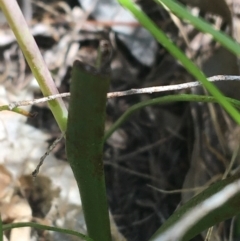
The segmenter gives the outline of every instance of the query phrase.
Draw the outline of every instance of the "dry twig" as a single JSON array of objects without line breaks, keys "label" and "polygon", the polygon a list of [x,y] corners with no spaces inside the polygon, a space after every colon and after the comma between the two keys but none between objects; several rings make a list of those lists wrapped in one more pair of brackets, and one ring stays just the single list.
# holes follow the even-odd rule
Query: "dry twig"
[{"label": "dry twig", "polygon": [[[202,85],[200,82],[196,81],[195,82],[191,82],[187,83],[172,85],[164,86],[158,86],[139,89],[131,89],[126,91],[112,92],[107,94],[107,98],[121,97],[124,96],[140,94],[150,94],[159,92],[174,91],[192,88],[197,87]],[[22,106],[26,106],[45,102],[53,100],[57,98],[68,97],[70,96],[70,93],[60,93],[62,94],[58,94],[32,100],[27,100],[9,103],[9,109],[11,110],[16,107]],[[240,81],[240,76],[216,75],[218,76],[209,77],[208,79],[210,82],[229,81]]]}]

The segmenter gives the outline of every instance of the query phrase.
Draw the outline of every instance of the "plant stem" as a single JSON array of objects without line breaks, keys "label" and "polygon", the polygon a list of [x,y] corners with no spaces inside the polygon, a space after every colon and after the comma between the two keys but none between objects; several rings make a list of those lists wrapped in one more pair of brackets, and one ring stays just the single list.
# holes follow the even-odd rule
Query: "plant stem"
[{"label": "plant stem", "polygon": [[[0,0],[0,6],[11,28],[15,35],[19,45],[37,81],[44,96],[54,95],[59,93],[57,89],[50,73],[45,63],[37,45],[30,31],[16,0]],[[67,110],[61,98],[47,102],[62,132],[66,131],[67,114]]]}]

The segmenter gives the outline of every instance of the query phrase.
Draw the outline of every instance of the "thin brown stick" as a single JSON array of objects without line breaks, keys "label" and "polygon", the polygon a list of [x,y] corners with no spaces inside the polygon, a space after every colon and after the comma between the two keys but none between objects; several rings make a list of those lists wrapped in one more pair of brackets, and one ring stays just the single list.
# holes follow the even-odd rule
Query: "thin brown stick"
[{"label": "thin brown stick", "polygon": [[33,178],[36,178],[37,174],[38,175],[40,168],[43,164],[43,163],[46,158],[56,146],[63,138],[65,134],[62,133],[61,136],[56,139],[51,145],[45,153],[40,159],[40,161],[37,166],[35,170],[32,173]]}]

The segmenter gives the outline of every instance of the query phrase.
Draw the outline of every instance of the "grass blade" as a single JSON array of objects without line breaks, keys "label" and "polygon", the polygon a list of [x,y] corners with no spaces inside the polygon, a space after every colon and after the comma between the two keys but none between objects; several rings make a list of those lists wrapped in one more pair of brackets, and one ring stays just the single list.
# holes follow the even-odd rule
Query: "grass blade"
[{"label": "grass blade", "polygon": [[166,36],[164,32],[159,29],[146,15],[143,11],[140,10],[138,6],[133,3],[129,0],[118,0],[121,4],[131,12],[138,20],[156,39],[160,43],[178,60],[182,63],[182,64],[188,71],[190,73],[203,84],[206,89],[210,92],[232,117],[240,125],[240,115],[238,111],[227,101],[225,97],[213,84],[209,82],[205,76],[199,69],[174,43]]},{"label": "grass blade", "polygon": [[[204,191],[199,194],[190,200],[176,211],[172,215],[155,233],[151,238],[150,241],[165,241],[176,240],[187,241],[194,237],[198,234],[210,227],[211,227],[220,222],[230,218],[236,215],[240,212],[240,208],[238,204],[240,202],[239,183],[240,173],[236,174],[236,175],[220,181],[212,185]],[[196,211],[191,209],[198,208],[202,208],[204,201],[206,203],[210,198],[219,193],[227,189],[233,183],[234,193],[231,186],[231,192],[232,194],[228,197],[232,197],[225,202],[220,204],[212,209],[207,213],[203,212],[204,215],[200,215],[197,222],[193,221],[190,216],[187,217],[187,214],[192,211]],[[184,233],[176,227],[183,222],[186,217],[192,221],[187,229]],[[173,239],[168,236],[175,235],[174,230],[178,230],[183,236]],[[219,195],[217,199],[221,199]],[[208,202],[207,206],[210,206]]]},{"label": "grass blade", "polygon": [[0,241],[3,241],[3,226],[2,222],[1,213],[0,215]]},{"label": "grass blade", "polygon": [[[132,106],[116,121],[115,122],[105,134],[104,139],[105,142],[119,126],[123,124],[134,112],[148,106],[160,104],[166,104],[180,101],[181,102],[187,102],[185,101],[192,102],[198,102],[213,103],[217,103],[217,99],[211,96],[197,95],[186,94],[182,94],[180,95],[170,95],[156,98],[144,101],[143,101]],[[234,99],[228,98],[226,99],[233,105],[239,109],[240,109],[240,101]]]},{"label": "grass blade", "polygon": [[220,31],[213,28],[210,24],[200,17],[196,17],[191,14],[183,5],[172,0],[154,0],[158,3],[167,6],[170,10],[173,13],[179,17],[186,20],[191,24],[198,29],[203,32],[208,33],[217,41],[220,43],[230,51],[239,57],[240,53],[240,45],[227,35],[224,33]]},{"label": "grass blade", "polygon": [[31,227],[37,229],[53,231],[66,234],[72,235],[80,238],[83,240],[89,241],[93,241],[94,240],[85,235],[81,233],[79,233],[73,230],[65,229],[52,226],[44,225],[32,222],[22,222],[24,223],[18,222],[20,223],[12,223],[3,225],[3,230],[5,231],[10,230],[16,228],[27,227]]}]

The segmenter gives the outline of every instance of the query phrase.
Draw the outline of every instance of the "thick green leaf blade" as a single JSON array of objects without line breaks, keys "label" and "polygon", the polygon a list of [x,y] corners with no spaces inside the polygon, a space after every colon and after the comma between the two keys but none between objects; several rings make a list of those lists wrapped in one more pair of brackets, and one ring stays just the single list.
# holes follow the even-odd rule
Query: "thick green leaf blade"
[{"label": "thick green leaf blade", "polygon": [[73,66],[71,87],[70,90],[71,95],[69,109],[69,113],[66,136],[66,148],[68,160],[72,169],[80,191],[85,220],[89,237],[97,241],[110,241],[111,239],[105,184],[102,155],[103,149],[103,141],[105,118],[106,97],[109,86],[110,78],[109,71],[102,70],[98,70],[88,65],[85,65],[79,61],[75,61]]},{"label": "thick green leaf blade", "polygon": [[[211,227],[220,222],[230,218],[240,213],[240,193],[237,193],[230,199],[222,205],[209,213],[203,217],[190,228],[185,234],[182,239],[178,240],[185,241],[189,240],[198,234],[210,227]],[[162,234],[167,230],[178,222],[187,212],[218,192],[224,188],[231,183],[232,183],[240,178],[240,174],[236,174],[236,175],[226,179],[218,182],[212,185],[204,191],[190,200],[175,212],[173,214],[155,233],[151,238],[150,241],[167,241],[164,239],[162,239]]]}]

